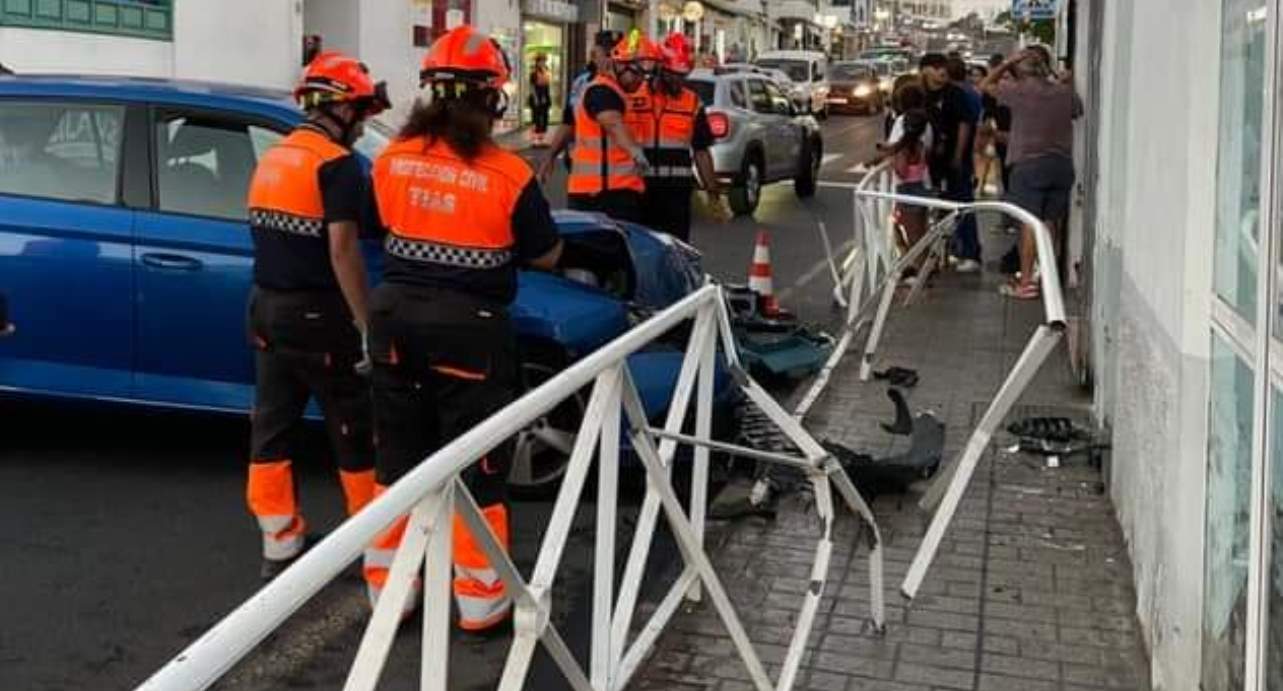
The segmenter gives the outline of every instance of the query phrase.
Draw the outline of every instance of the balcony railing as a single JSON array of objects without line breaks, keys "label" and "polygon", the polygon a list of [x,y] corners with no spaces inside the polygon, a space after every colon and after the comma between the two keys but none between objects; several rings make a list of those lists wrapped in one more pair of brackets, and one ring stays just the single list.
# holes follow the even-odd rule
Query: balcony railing
[{"label": "balcony railing", "polygon": [[172,39],[173,0],[0,0],[0,27],[21,27],[118,35],[167,41]]}]

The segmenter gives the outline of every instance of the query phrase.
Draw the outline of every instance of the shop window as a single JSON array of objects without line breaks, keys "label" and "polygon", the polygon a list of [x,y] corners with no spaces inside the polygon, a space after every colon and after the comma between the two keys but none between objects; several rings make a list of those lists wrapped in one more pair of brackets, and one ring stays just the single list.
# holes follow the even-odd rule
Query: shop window
[{"label": "shop window", "polygon": [[1250,555],[1249,536],[1250,503],[1249,498],[1252,470],[1252,437],[1254,424],[1253,371],[1218,334],[1212,338],[1204,555],[1204,585],[1202,691],[1238,691],[1243,689],[1246,635],[1247,581]]},{"label": "shop window", "polygon": [[1265,0],[1223,0],[1222,24],[1220,115],[1217,172],[1217,194],[1214,279],[1216,294],[1250,323],[1256,320],[1256,287],[1260,238],[1260,213],[1261,153],[1265,131],[1263,124],[1266,84],[1265,66],[1267,9]]},{"label": "shop window", "polygon": [[170,40],[172,36],[172,0],[41,0],[40,2],[28,1],[0,1],[0,26],[15,26],[95,33],[104,33],[151,39]]}]

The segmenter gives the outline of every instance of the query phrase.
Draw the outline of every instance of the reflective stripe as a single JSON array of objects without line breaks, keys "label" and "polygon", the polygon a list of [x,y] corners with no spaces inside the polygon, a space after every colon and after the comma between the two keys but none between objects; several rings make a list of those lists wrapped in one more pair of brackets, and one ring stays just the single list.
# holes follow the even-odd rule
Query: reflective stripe
[{"label": "reflective stripe", "polygon": [[[593,177],[600,176],[603,167],[600,162],[582,162],[576,161],[572,163],[571,176],[586,176]],[[605,166],[608,176],[612,177],[619,176],[635,176],[639,174],[637,165],[630,160],[628,164],[609,164]]]},{"label": "reflective stripe", "polygon": [[665,149],[683,150],[684,151],[689,150],[690,146],[690,140],[667,137],[660,137],[658,140],[658,148]]},{"label": "reflective stripe", "polygon": [[295,235],[320,238],[325,223],[321,219],[309,218],[284,212],[261,209],[250,209],[250,222],[251,226]]},{"label": "reflective stripe", "polygon": [[652,169],[652,171],[647,177],[679,178],[692,178],[694,174],[690,166],[659,166]]},{"label": "reflective stripe", "polygon": [[468,596],[456,596],[456,601],[460,612],[459,627],[464,630],[471,631],[477,631],[490,628],[504,621],[509,614],[512,604],[510,598],[504,597],[496,599]]},{"label": "reflective stripe", "polygon": [[489,249],[462,247],[409,239],[393,234],[388,236],[385,242],[385,248],[388,253],[399,258],[416,262],[474,269],[492,269],[501,268],[509,264],[514,256],[510,249],[493,250]]},{"label": "reflective stripe", "polygon": [[396,549],[389,549],[369,548],[364,551],[364,570],[390,569],[396,553]]},{"label": "reflective stripe", "polygon": [[291,559],[301,554],[304,544],[305,523],[300,517],[280,516],[259,517],[259,524],[263,531],[263,555],[265,559],[276,561]]}]

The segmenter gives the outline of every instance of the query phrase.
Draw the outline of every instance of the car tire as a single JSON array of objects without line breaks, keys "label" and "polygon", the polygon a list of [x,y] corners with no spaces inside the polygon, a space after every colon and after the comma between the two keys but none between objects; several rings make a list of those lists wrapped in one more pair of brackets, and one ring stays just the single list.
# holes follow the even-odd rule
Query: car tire
[{"label": "car tire", "polygon": [[[580,391],[563,401],[542,417],[516,435],[511,444],[512,459],[507,484],[510,494],[521,498],[547,498],[556,494],[569,464],[570,452],[587,407],[587,391]],[[521,377],[522,393],[527,392],[547,381],[560,372],[569,364],[568,358],[555,346],[527,346],[522,349]]]},{"label": "car tire", "polygon": [[799,169],[794,181],[795,193],[800,199],[812,198],[816,192],[820,166],[823,160],[821,144],[817,142],[813,142],[804,148],[802,156],[799,162]]},{"label": "car tire", "polygon": [[728,200],[731,208],[736,216],[747,216],[754,213],[760,201],[764,173],[760,155],[755,152],[748,155],[743,162],[741,172],[735,185],[728,194]]}]

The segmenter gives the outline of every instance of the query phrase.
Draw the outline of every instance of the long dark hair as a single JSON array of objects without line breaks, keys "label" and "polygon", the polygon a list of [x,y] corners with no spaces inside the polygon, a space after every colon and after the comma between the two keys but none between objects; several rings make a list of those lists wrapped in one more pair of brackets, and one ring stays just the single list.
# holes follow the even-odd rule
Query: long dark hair
[{"label": "long dark hair", "polygon": [[893,145],[890,154],[894,155],[904,152],[910,153],[915,163],[923,154],[922,138],[928,125],[928,117],[926,111],[920,108],[915,108],[907,111],[903,114],[904,122],[900,139]]},{"label": "long dark hair", "polygon": [[470,161],[479,156],[492,141],[493,113],[483,101],[482,95],[474,90],[455,97],[434,97],[430,103],[417,102],[399,133],[401,139],[425,137],[430,145],[435,144],[438,139],[444,139],[454,152],[466,161]]}]

